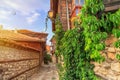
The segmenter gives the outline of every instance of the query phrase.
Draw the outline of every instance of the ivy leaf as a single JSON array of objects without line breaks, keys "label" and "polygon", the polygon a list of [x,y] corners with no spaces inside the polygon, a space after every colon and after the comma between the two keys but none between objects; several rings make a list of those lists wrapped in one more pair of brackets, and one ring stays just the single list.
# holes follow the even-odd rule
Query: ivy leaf
[{"label": "ivy leaf", "polygon": [[119,38],[120,36],[120,29],[113,29],[112,32],[113,33],[115,37]]},{"label": "ivy leaf", "polygon": [[90,47],[88,44],[85,48],[85,51],[87,51],[91,48]]},{"label": "ivy leaf", "polygon": [[106,39],[108,35],[106,32],[103,32],[102,35],[102,39]]},{"label": "ivy leaf", "polygon": [[120,59],[120,54],[116,54],[116,57],[119,61]]},{"label": "ivy leaf", "polygon": [[96,50],[92,51],[92,52],[90,56],[91,59],[94,59],[98,57],[99,56],[99,52]]},{"label": "ivy leaf", "polygon": [[120,40],[119,40],[115,42],[114,45],[116,48],[120,48]]},{"label": "ivy leaf", "polygon": [[99,43],[101,44],[97,44],[96,46],[96,50],[100,51],[104,49],[105,49],[105,44]]},{"label": "ivy leaf", "polygon": [[98,29],[97,26],[94,25],[90,27],[90,31],[96,31]]}]

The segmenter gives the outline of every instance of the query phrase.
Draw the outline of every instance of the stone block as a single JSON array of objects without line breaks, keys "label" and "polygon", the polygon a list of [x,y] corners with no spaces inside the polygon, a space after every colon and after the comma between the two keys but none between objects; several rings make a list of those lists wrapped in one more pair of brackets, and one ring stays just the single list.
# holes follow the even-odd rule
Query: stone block
[{"label": "stone block", "polygon": [[108,69],[110,69],[111,65],[105,61],[106,62],[104,62],[101,64],[103,68]]},{"label": "stone block", "polygon": [[90,63],[95,65],[96,66],[100,66],[101,64],[97,62],[93,62],[91,61]]},{"label": "stone block", "polygon": [[2,80],[3,74],[3,70],[1,68],[0,70],[0,80]]},{"label": "stone block", "polygon": [[108,52],[114,52],[112,53],[116,52],[115,48],[113,47],[109,47],[108,50]]},{"label": "stone block", "polygon": [[4,73],[3,72],[2,68],[1,70],[0,68],[0,74]]},{"label": "stone block", "polygon": [[111,63],[111,70],[118,72],[120,72],[120,63],[118,62],[116,63]]},{"label": "stone block", "polygon": [[106,59],[107,59],[107,57],[106,53],[101,53],[102,56]]},{"label": "stone block", "polygon": [[113,37],[115,36],[110,36],[110,37],[106,39],[105,43],[108,47],[109,46],[115,42],[116,40],[117,42],[117,38]]},{"label": "stone block", "polygon": [[120,49],[119,48],[115,48],[116,51],[119,52],[120,52]]},{"label": "stone block", "polygon": [[106,75],[115,75],[115,71],[114,71],[110,69],[107,71],[110,72]]},{"label": "stone block", "polygon": [[117,76],[117,80],[120,80],[120,76]]},{"label": "stone block", "polygon": [[108,58],[114,60],[115,58],[115,54],[113,53],[108,52],[107,55]]},{"label": "stone block", "polygon": [[100,68],[101,67],[97,66],[94,68],[94,72],[97,72]]},{"label": "stone block", "polygon": [[113,75],[107,75],[106,78],[107,76],[107,80],[117,80],[117,77]]},{"label": "stone block", "polygon": [[97,72],[101,74],[102,75],[107,75],[108,73],[108,72],[105,68],[101,67]]}]

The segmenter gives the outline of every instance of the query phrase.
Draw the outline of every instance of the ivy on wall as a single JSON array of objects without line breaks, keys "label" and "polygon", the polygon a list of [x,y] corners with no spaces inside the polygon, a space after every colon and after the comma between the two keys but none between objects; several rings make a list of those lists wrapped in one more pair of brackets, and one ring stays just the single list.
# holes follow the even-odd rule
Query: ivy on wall
[{"label": "ivy on wall", "polygon": [[[91,64],[91,61],[101,62],[105,60],[105,59],[100,53],[100,51],[105,49],[105,41],[108,36],[109,35],[113,34],[115,37],[119,38],[120,36],[120,28],[119,30],[120,22],[120,10],[119,10],[114,13],[104,13],[104,7],[103,0],[85,0],[85,3],[81,11],[81,15],[77,15],[81,18],[75,22],[75,26],[76,26],[74,29],[66,31],[65,34],[64,32],[62,29],[62,27],[57,28],[56,31],[58,31],[54,34],[60,37],[60,38],[57,37],[56,39],[58,43],[57,44],[56,52],[63,56],[64,66],[63,64],[62,78],[61,76],[60,80],[99,80],[99,79],[95,74],[93,70],[94,66],[95,65]],[[120,48],[120,41],[118,38],[118,40],[114,45],[118,48]],[[118,54],[117,56],[119,58],[120,58]],[[78,22],[79,21],[81,22]],[[57,24],[56,25],[57,27]]]},{"label": "ivy on wall", "polygon": [[62,27],[62,24],[60,20],[59,15],[57,15],[56,18],[55,25],[55,29],[56,29],[54,33],[55,33],[56,47],[56,51],[55,52],[57,56],[60,56],[62,43],[61,39],[63,38],[65,32],[64,31]]},{"label": "ivy on wall", "polygon": [[54,35],[56,42],[56,48],[55,52],[56,58],[58,62],[57,66],[58,68],[58,73],[60,77],[58,78],[61,80],[62,80],[63,75],[64,71],[64,70],[63,66],[61,62],[62,62],[62,52],[61,54],[62,49],[63,48],[61,48],[63,43],[62,40],[63,37],[65,32],[62,27],[62,24],[60,20],[59,15],[56,16],[55,25],[55,29],[57,30],[54,31],[55,35]]}]

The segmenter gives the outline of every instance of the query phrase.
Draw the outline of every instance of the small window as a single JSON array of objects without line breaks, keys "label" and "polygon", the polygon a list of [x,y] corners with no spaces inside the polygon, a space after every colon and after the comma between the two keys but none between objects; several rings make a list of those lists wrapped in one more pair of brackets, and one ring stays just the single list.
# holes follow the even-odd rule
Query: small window
[{"label": "small window", "polygon": [[84,0],[75,0],[75,4],[78,5],[83,5],[84,4]]},{"label": "small window", "polygon": [[84,4],[84,0],[80,0],[80,4],[83,5]]},{"label": "small window", "polygon": [[75,0],[75,4],[77,5],[80,5],[80,0]]}]

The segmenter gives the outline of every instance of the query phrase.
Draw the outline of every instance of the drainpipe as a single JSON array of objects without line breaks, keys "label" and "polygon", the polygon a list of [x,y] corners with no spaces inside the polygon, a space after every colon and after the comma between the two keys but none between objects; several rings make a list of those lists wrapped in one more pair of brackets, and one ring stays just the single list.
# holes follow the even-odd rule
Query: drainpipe
[{"label": "drainpipe", "polygon": [[68,0],[66,0],[66,7],[67,13],[66,11],[67,15],[67,25],[69,31],[70,28],[69,19],[69,15],[68,4]]}]

